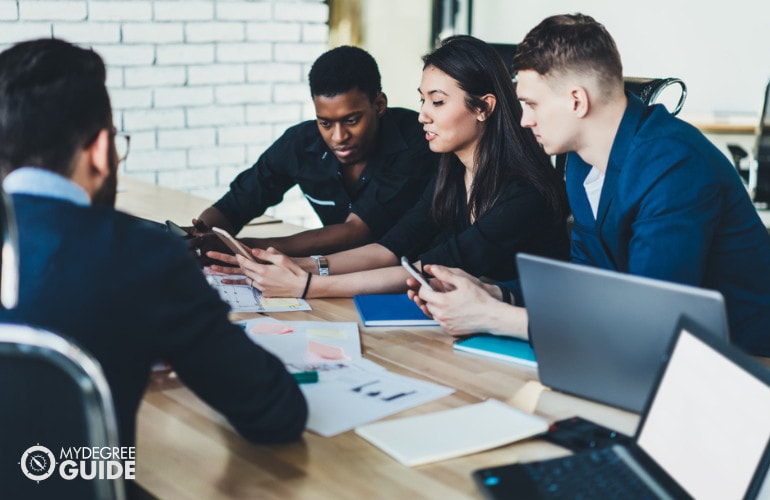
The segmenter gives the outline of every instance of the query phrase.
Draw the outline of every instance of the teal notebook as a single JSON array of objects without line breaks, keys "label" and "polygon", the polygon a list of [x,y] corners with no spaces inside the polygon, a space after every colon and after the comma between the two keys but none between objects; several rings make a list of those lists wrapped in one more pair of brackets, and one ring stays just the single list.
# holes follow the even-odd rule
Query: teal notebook
[{"label": "teal notebook", "polygon": [[426,316],[418,306],[404,294],[372,294],[368,295],[354,295],[354,302],[365,327],[386,326],[431,326],[438,325],[438,322]]},{"label": "teal notebook", "polygon": [[455,341],[453,349],[461,351],[531,367],[537,367],[535,354],[529,342],[515,338],[506,336],[500,336],[484,334],[466,338]]}]

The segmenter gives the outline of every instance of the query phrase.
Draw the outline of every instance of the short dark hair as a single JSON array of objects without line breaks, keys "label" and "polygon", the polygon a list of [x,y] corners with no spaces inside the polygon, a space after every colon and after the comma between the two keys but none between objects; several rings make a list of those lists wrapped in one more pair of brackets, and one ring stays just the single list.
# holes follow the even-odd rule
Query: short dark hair
[{"label": "short dark hair", "polygon": [[590,16],[579,14],[557,15],[546,18],[529,32],[518,46],[513,61],[513,71],[532,70],[543,76],[564,71],[581,72],[593,71],[603,86],[608,87],[622,85],[623,71],[621,59],[614,40],[603,25]]},{"label": "short dark hair", "polygon": [[35,166],[69,176],[72,159],[77,149],[87,146],[95,140],[100,130],[113,127],[109,96],[105,85],[106,71],[103,59],[93,51],[81,48],[60,39],[38,39],[19,43],[0,53],[0,172],[4,175],[21,166]]},{"label": "short dark hair", "polygon": [[308,76],[310,86],[311,96],[320,96],[333,97],[357,88],[367,95],[372,103],[382,90],[381,83],[381,76],[376,61],[368,52],[360,48],[352,46],[339,46],[324,53],[313,63]]}]

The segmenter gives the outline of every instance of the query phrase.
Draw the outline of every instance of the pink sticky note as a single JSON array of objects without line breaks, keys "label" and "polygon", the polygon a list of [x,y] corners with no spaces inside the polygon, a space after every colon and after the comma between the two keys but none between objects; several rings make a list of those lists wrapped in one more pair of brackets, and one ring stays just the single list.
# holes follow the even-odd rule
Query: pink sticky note
[{"label": "pink sticky note", "polygon": [[351,358],[347,357],[343,348],[322,343],[311,340],[308,340],[308,351],[313,354],[325,359],[338,360],[347,360]]},{"label": "pink sticky note", "polygon": [[293,332],[293,328],[290,326],[285,324],[270,322],[259,322],[254,324],[250,330],[251,333],[258,334],[267,334],[280,335],[289,333]]}]

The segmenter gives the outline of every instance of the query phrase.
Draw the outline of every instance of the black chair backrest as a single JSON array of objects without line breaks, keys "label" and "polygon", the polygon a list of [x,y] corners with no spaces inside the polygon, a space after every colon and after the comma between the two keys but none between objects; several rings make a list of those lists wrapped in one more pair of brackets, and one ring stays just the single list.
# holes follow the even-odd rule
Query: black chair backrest
[{"label": "black chair backrest", "polygon": [[[79,476],[69,480],[61,478],[62,450],[86,447],[120,447],[116,419],[109,387],[98,363],[88,354],[71,341],[52,333],[20,325],[0,324],[0,429],[0,482],[3,498],[44,498],[121,499],[125,497],[122,475],[117,479],[83,479]],[[92,473],[90,460],[85,474]]]},{"label": "black chair backrest", "polygon": [[490,46],[496,51],[503,61],[510,74],[513,75],[512,68],[512,64],[513,58],[516,52],[517,44],[489,43]]},{"label": "black chair backrest", "polygon": [[679,92],[673,109],[669,109],[672,115],[677,115],[681,110],[687,95],[687,89],[685,84],[680,78],[653,78],[631,77],[624,77],[625,90],[638,96],[645,104],[650,105],[659,103],[664,95],[670,87],[679,87]]}]

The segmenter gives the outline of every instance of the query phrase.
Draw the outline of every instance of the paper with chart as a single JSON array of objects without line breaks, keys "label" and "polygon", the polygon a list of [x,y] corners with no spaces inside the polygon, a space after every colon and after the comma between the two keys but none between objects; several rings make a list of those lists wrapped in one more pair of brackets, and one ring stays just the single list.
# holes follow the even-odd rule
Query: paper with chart
[{"label": "paper with chart", "polygon": [[260,318],[236,322],[253,341],[274,354],[283,361],[290,372],[318,371],[319,383],[299,385],[308,402],[309,410],[308,429],[320,435],[328,437],[353,429],[358,426],[402,411],[452,393],[454,389],[395,374],[372,362],[361,357],[361,347],[357,323],[300,321],[294,322],[279,321],[272,318]]},{"label": "paper with chart", "polygon": [[364,359],[348,362],[347,366],[319,372],[319,384],[304,384],[300,386],[310,407],[307,429],[323,436],[329,437],[351,430],[359,426],[400,412],[453,393],[455,389],[396,374],[376,365],[378,369],[371,368],[374,363]]},{"label": "paper with chart", "polygon": [[288,322],[266,317],[241,321],[235,323],[242,326],[247,334],[253,341],[274,354],[286,364],[303,365],[301,364],[347,361],[361,358],[361,348],[358,327],[356,322],[326,322],[306,321]]},{"label": "paper with chart", "polygon": [[296,298],[268,298],[263,296],[259,290],[248,285],[223,284],[221,279],[240,279],[244,276],[230,275],[222,275],[206,272],[206,277],[209,283],[219,294],[223,301],[230,305],[232,312],[283,312],[311,310],[310,306],[304,299]]}]

